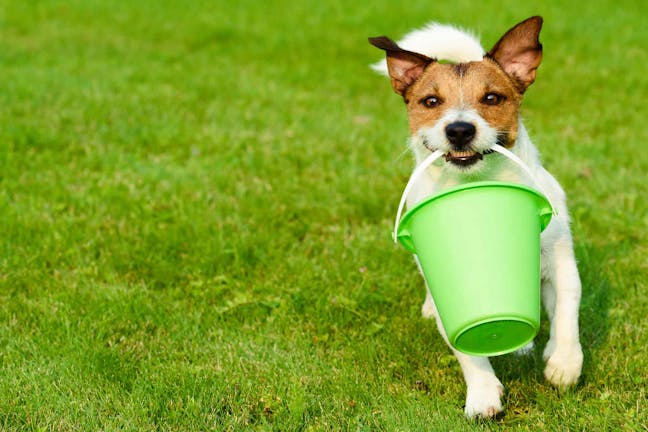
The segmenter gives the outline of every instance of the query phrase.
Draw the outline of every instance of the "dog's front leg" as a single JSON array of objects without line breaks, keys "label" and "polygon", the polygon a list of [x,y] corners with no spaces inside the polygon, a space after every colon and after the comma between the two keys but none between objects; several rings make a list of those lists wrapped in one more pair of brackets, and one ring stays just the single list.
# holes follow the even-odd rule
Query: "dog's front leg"
[{"label": "dog's front leg", "polygon": [[465,413],[468,418],[490,418],[501,412],[503,408],[500,399],[504,391],[504,387],[496,376],[490,363],[488,357],[480,357],[472,356],[459,352],[450,346],[444,329],[439,317],[433,300],[428,289],[426,299],[422,311],[424,318],[430,318],[435,317],[438,329],[446,342],[452,349],[461,367],[467,386],[467,392],[465,408]]},{"label": "dog's front leg", "polygon": [[467,391],[465,409],[466,416],[470,418],[491,418],[503,410],[500,399],[504,391],[504,387],[496,376],[487,357],[482,357],[470,356],[453,349],[453,351],[461,366],[467,387]]},{"label": "dog's front leg", "polygon": [[550,321],[550,338],[544,351],[544,358],[547,362],[544,374],[547,380],[555,386],[560,388],[564,388],[575,384],[580,376],[583,359],[582,349],[579,341],[578,318],[581,293],[581,284],[577,268],[570,236],[567,234],[556,241],[543,260],[547,260],[549,264],[546,279],[543,284],[543,299]]}]

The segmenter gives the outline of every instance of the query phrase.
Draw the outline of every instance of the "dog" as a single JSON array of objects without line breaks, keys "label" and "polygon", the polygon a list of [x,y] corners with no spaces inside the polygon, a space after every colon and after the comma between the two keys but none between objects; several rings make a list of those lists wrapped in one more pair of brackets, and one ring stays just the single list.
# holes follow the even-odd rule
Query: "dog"
[{"label": "dog", "polygon": [[[410,131],[409,145],[418,166],[432,151],[442,150],[445,158],[430,166],[421,176],[408,197],[408,209],[437,191],[464,182],[478,180],[497,180],[518,182],[533,187],[538,183],[558,212],[541,235],[541,297],[550,322],[550,336],[543,353],[546,364],[543,375],[553,385],[561,389],[577,384],[581,372],[583,357],[579,336],[578,317],[581,294],[581,284],[574,254],[565,193],[557,181],[541,164],[538,151],[531,141],[520,118],[520,106],[526,89],[535,81],[537,69],[542,59],[542,46],[539,40],[543,19],[537,15],[519,23],[506,32],[489,52],[485,52],[474,35],[454,27],[433,23],[427,27],[413,32],[397,43],[386,37],[369,38],[370,43],[386,52],[386,59],[374,65],[374,69],[389,76],[393,89],[405,101]],[[451,347],[460,365],[467,385],[465,415],[470,418],[492,418],[504,410],[501,401],[504,390],[487,357],[469,356]],[[490,148],[497,143],[512,152],[529,166],[533,178]],[[438,316],[429,287],[422,310],[424,318],[437,318],[437,326],[444,339],[449,342]],[[533,348],[532,343],[525,347],[528,352]]]}]

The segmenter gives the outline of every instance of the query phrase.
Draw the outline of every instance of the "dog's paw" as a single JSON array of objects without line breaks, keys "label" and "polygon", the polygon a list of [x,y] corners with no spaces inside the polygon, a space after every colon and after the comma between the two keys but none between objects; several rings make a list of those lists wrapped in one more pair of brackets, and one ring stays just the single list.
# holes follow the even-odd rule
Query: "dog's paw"
[{"label": "dog's paw", "polygon": [[504,387],[497,378],[493,377],[493,379],[476,386],[471,386],[468,390],[466,400],[465,413],[466,417],[471,419],[486,418],[493,418],[499,413],[503,411],[503,407],[500,399],[504,392]]},{"label": "dog's paw", "polygon": [[561,350],[557,349],[549,352],[545,351],[545,355],[549,354],[547,359],[547,363],[544,372],[544,376],[551,384],[560,389],[564,389],[575,384],[580,376],[583,362],[583,356],[581,346],[578,344],[567,350]]}]

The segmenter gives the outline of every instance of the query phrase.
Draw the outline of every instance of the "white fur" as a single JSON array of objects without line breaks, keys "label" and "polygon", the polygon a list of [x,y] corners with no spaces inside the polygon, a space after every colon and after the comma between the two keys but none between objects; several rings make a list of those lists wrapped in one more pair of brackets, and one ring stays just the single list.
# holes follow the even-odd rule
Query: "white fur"
[{"label": "white fur", "polygon": [[[547,363],[544,373],[550,383],[560,388],[575,384],[580,376],[583,356],[579,340],[578,325],[578,313],[581,291],[581,285],[573,251],[565,193],[557,181],[541,164],[538,153],[520,119],[517,139],[511,150],[530,167],[535,179],[530,178],[515,165],[498,154],[489,154],[467,171],[445,162],[437,162],[426,170],[410,193],[407,204],[410,207],[439,190],[470,180],[482,179],[512,181],[534,186],[538,182],[541,190],[545,191],[558,212],[541,236],[541,257],[542,299],[550,320],[550,339],[544,351],[544,357]],[[433,24],[426,28],[409,34],[399,43],[403,48],[433,57],[457,61],[482,60],[483,50],[478,41],[471,35],[452,27]],[[462,369],[467,385],[465,413],[468,417],[492,417],[503,409],[500,400],[504,388],[496,376],[487,358],[466,355],[453,349]],[[477,127],[477,133],[473,146],[479,152],[492,144],[496,131],[475,112],[468,109],[449,110],[434,126],[417,131],[409,140],[417,165],[434,149],[450,150],[444,135],[445,126],[454,121],[469,121]],[[424,317],[437,317],[434,301],[428,288],[422,311]],[[441,322],[437,319],[439,331],[447,342],[447,338]],[[387,73],[382,63],[374,69]]]},{"label": "white fur", "polygon": [[[407,34],[404,38],[397,42],[400,47],[409,51],[416,52],[438,60],[444,60],[452,62],[481,61],[485,53],[479,41],[475,36],[464,30],[459,29],[453,26],[432,22],[420,29],[415,30]],[[370,66],[373,70],[386,76],[388,75],[386,60],[383,59]]]}]

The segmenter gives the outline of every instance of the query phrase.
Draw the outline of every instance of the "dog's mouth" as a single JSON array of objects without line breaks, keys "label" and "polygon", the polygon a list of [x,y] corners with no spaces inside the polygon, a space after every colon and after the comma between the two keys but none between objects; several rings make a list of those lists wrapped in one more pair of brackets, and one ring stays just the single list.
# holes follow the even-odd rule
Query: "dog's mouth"
[{"label": "dog's mouth", "polygon": [[446,162],[450,162],[456,165],[464,167],[470,166],[474,164],[483,159],[483,156],[495,152],[489,149],[483,152],[477,152],[473,150],[461,151],[456,151],[452,150],[444,155]]}]

